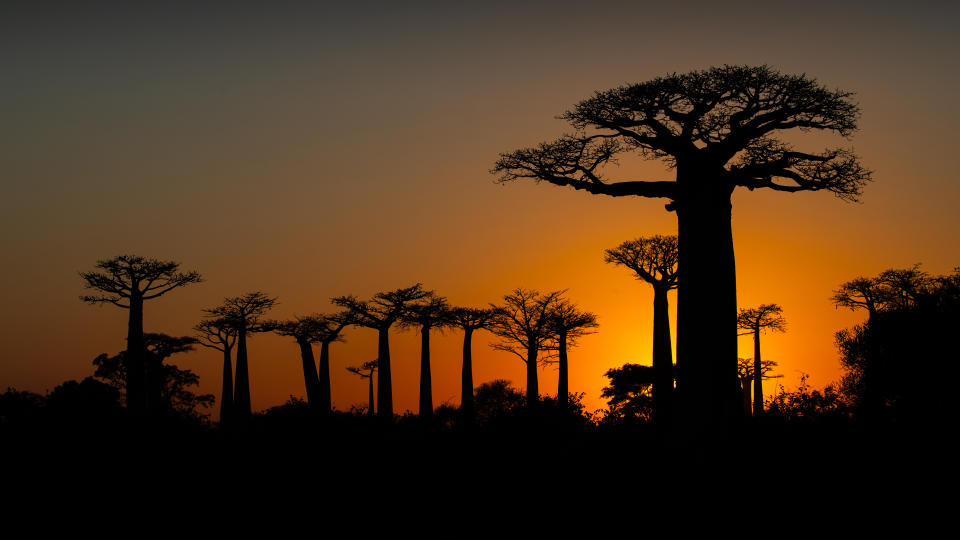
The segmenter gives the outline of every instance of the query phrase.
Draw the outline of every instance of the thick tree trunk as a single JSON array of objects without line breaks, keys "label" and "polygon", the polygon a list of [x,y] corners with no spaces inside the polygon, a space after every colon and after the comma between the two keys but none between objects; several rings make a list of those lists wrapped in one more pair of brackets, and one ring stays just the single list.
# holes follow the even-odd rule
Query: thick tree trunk
[{"label": "thick tree trunk", "polygon": [[378,369],[379,373],[378,394],[378,417],[383,420],[392,421],[393,417],[392,394],[392,384],[390,364],[389,337],[388,339],[389,326],[378,329]]},{"label": "thick tree trunk", "polygon": [[237,341],[236,375],[234,407],[235,419],[241,422],[247,422],[252,415],[249,380],[247,355],[246,336],[246,328],[241,326],[238,330]]},{"label": "thick tree trunk", "polygon": [[462,359],[461,388],[461,414],[464,421],[469,424],[473,424],[474,418],[473,386],[472,363],[472,337],[473,329],[467,328],[464,332]]},{"label": "thick tree trunk", "polygon": [[317,366],[317,398],[318,408],[325,414],[332,412],[332,400],[329,353],[331,341],[322,341],[321,346],[319,362]]},{"label": "thick tree trunk", "polygon": [[311,342],[304,340],[297,340],[300,349],[307,402],[310,407],[315,408],[320,408],[318,387],[319,385],[318,376]]},{"label": "thick tree trunk", "polygon": [[432,385],[430,361],[430,326],[421,326],[421,354],[420,377],[419,414],[421,420],[425,421],[429,421],[432,417],[433,410],[432,405]]},{"label": "thick tree trunk", "polygon": [[761,417],[764,411],[763,403],[762,380],[761,362],[760,339],[760,327],[754,329],[754,359],[753,412],[755,417]]},{"label": "thick tree trunk", "polygon": [[698,178],[686,171],[678,170],[678,182],[681,187],[681,194],[677,201],[679,253],[678,267],[683,273],[683,283],[678,289],[678,340],[677,349],[678,391],[682,406],[681,414],[685,425],[695,430],[710,427],[723,427],[741,418],[743,410],[737,371],[737,312],[735,267],[731,223],[731,187],[716,189],[708,183],[718,178]]},{"label": "thick tree trunk", "polygon": [[561,332],[559,336],[559,343],[558,360],[559,364],[558,385],[558,391],[557,398],[560,411],[566,412],[569,405],[568,365],[567,350],[567,336],[565,332]]},{"label": "thick tree trunk", "polygon": [[221,426],[228,424],[231,420],[233,405],[233,379],[231,353],[231,348],[225,346],[223,350],[224,355],[223,368],[223,374],[220,413],[220,422]]},{"label": "thick tree trunk", "polygon": [[537,361],[538,351],[537,347],[531,347],[527,349],[526,372],[526,391],[527,407],[534,408],[539,400],[537,365]]},{"label": "thick tree trunk", "polygon": [[654,404],[654,420],[658,425],[666,426],[671,423],[673,415],[672,409],[673,389],[673,360],[670,331],[668,303],[668,287],[654,285],[654,303],[653,356],[652,360],[654,371],[653,398]]},{"label": "thick tree trunk", "polygon": [[124,358],[126,379],[126,405],[129,411],[139,412],[145,409],[146,403],[145,387],[146,381],[145,364],[146,354],[143,332],[143,299],[132,295],[129,300],[129,316],[128,325],[127,348]]}]

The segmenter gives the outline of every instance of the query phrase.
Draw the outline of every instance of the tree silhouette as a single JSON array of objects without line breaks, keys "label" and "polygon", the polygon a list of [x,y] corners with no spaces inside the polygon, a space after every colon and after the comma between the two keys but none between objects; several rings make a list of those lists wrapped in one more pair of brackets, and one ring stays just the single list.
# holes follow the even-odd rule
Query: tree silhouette
[{"label": "tree silhouette", "polygon": [[103,294],[87,295],[79,297],[85,302],[96,304],[109,303],[129,311],[127,345],[125,360],[128,364],[125,369],[126,403],[129,410],[138,411],[146,408],[146,362],[143,325],[143,303],[161,296],[172,290],[189,284],[203,282],[197,271],[179,272],[179,262],[163,261],[130,255],[121,255],[111,259],[98,261],[95,266],[97,271],[79,273],[87,288],[96,290]]},{"label": "tree silhouette", "polygon": [[598,327],[596,314],[580,311],[575,304],[565,299],[558,299],[555,303],[549,314],[548,330],[556,341],[558,368],[559,366],[557,402],[560,411],[567,411],[569,407],[569,374],[567,348],[575,345],[577,338],[587,334],[593,333],[592,329]]},{"label": "tree silhouette", "polygon": [[389,328],[398,321],[410,304],[420,301],[432,295],[431,291],[424,290],[421,283],[392,291],[377,293],[370,301],[362,301],[351,295],[332,298],[332,303],[347,309],[351,318],[351,324],[378,330],[378,369],[379,373],[378,394],[378,416],[384,420],[393,420],[392,383],[390,364],[389,337]]},{"label": "tree silhouette", "polygon": [[358,367],[346,367],[347,370],[363,378],[368,379],[368,410],[367,414],[372,417],[375,413],[374,388],[374,383],[373,374],[378,370],[378,360],[372,360],[365,363]]},{"label": "tree silhouette", "polygon": [[782,308],[776,304],[763,304],[756,308],[746,309],[741,309],[737,320],[738,328],[747,331],[741,335],[753,334],[754,344],[754,374],[753,397],[754,401],[753,408],[754,416],[760,416],[763,411],[762,374],[764,373],[760,347],[760,331],[769,330],[780,332],[786,332],[786,321],[782,316]]},{"label": "tree silhouette", "polygon": [[474,331],[487,328],[493,323],[495,312],[491,309],[485,309],[457,307],[450,310],[448,317],[451,326],[457,326],[463,330],[464,334],[462,357],[461,386],[461,416],[468,425],[474,422],[475,416],[472,363],[472,336]]},{"label": "tree silhouette", "polygon": [[[552,142],[501,154],[492,171],[504,183],[524,177],[603,195],[668,199],[667,210],[677,212],[679,241],[683,245],[684,289],[678,296],[678,390],[685,405],[683,416],[693,423],[718,422],[741,415],[742,407],[738,400],[736,323],[737,311],[735,264],[731,223],[731,198],[736,187],[792,192],[826,190],[845,200],[856,200],[870,175],[853,152],[837,148],[816,153],[798,152],[777,136],[788,131],[826,130],[848,138],[855,130],[860,111],[850,92],[829,89],[805,75],[784,75],[768,66],[726,66],[668,76],[598,92],[561,116],[577,130]],[[635,150],[644,158],[662,160],[676,171],[674,181],[611,181],[605,177],[607,164],[615,164],[618,155]]]},{"label": "tree silhouette", "polygon": [[493,345],[494,349],[512,353],[521,359],[526,365],[526,398],[528,407],[533,407],[538,403],[539,395],[537,371],[539,350],[544,349],[551,337],[550,324],[552,311],[563,291],[556,291],[541,295],[538,291],[518,288],[505,296],[503,305],[494,307],[496,314],[490,330],[501,339],[501,342]]},{"label": "tree silhouette", "polygon": [[419,415],[421,420],[428,421],[433,417],[432,382],[430,360],[430,333],[432,329],[441,329],[449,324],[448,318],[450,307],[445,298],[437,296],[431,296],[418,303],[409,305],[401,317],[400,322],[401,326],[419,328],[421,339],[420,389],[419,398]]},{"label": "tree silhouette", "polygon": [[654,411],[655,421],[666,425],[674,415],[672,409],[674,378],[669,316],[668,291],[678,288],[678,270],[677,265],[679,256],[677,236],[657,236],[643,237],[624,242],[616,248],[605,250],[605,262],[621,265],[633,271],[637,279],[644,280],[654,288],[653,354],[652,360],[655,376],[653,388]]},{"label": "tree silhouette", "polygon": [[316,411],[320,406],[320,384],[317,367],[312,347],[313,343],[319,340],[319,333],[325,322],[319,314],[303,317],[296,317],[292,320],[280,321],[272,321],[264,323],[264,328],[281,335],[293,337],[299,346],[307,400],[308,405]]},{"label": "tree silhouette", "polygon": [[317,367],[318,379],[318,400],[324,412],[332,412],[332,398],[330,374],[330,345],[335,342],[343,342],[342,331],[348,326],[352,324],[352,319],[349,311],[343,311],[338,313],[322,316],[319,320],[317,338],[321,345],[319,363]]},{"label": "tree silhouette", "polygon": [[225,318],[205,319],[193,328],[197,333],[197,343],[205,347],[216,349],[223,353],[222,385],[220,405],[220,425],[226,425],[230,422],[233,408],[233,387],[232,350],[236,342],[237,333]]},{"label": "tree silhouette", "polygon": [[620,367],[610,369],[604,374],[610,381],[609,386],[602,388],[601,397],[608,398],[609,411],[607,416],[619,420],[650,420],[654,409],[652,391],[655,380],[655,367],[627,363]]},{"label": "tree silhouette", "polygon": [[261,317],[277,303],[277,299],[269,297],[262,292],[257,291],[236,297],[226,298],[222,304],[215,308],[204,310],[211,318],[222,319],[233,328],[237,335],[236,381],[234,387],[234,407],[235,419],[241,422],[247,422],[252,414],[250,396],[250,389],[246,340],[249,334],[270,330],[262,324]]},{"label": "tree silhouette", "polygon": [[[738,375],[740,379],[743,394],[744,412],[747,417],[752,416],[752,394],[751,387],[755,378],[755,368],[754,359],[750,358],[746,359],[742,358],[738,358]],[[782,377],[782,375],[769,375],[778,364],[772,360],[761,360],[761,377],[765,380]]]}]

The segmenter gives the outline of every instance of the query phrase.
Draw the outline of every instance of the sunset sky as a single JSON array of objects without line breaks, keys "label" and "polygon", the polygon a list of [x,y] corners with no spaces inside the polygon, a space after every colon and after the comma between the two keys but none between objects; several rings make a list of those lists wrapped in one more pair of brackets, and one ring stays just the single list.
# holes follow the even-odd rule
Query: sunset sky
[{"label": "sunset sky", "polygon": [[[517,287],[558,290],[599,317],[599,329],[571,351],[571,391],[584,392],[588,410],[600,409],[605,370],[630,362],[650,364],[653,291],[623,268],[603,263],[603,250],[640,235],[675,234],[677,216],[664,210],[662,200],[602,197],[530,181],[498,186],[489,172],[500,153],[552,139],[570,130],[556,116],[601,89],[724,64],[768,65],[787,74],[805,73],[832,88],[856,92],[862,112],[859,132],[850,140],[815,134],[795,138],[801,150],[818,151],[837,144],[852,147],[874,175],[859,205],[841,201],[826,193],[735,192],[733,221],[740,307],[779,303],[789,324],[787,333],[763,335],[763,357],[777,361],[784,386],[795,389],[802,371],[817,388],[840,378],[833,333],[863,320],[863,314],[834,309],[830,293],[846,280],[921,263],[929,273],[944,274],[960,264],[960,184],[953,158],[960,112],[960,6],[946,2],[632,2],[351,3],[326,6],[276,2],[223,3],[77,3],[71,7],[32,2],[0,4],[0,237],[4,254],[0,274],[0,386],[44,393],[63,381],[93,374],[92,358],[124,349],[127,311],[83,304],[80,271],[92,270],[96,261],[127,253],[178,261],[206,279],[145,305],[145,331],[189,336],[202,311],[229,297],[259,290],[280,299],[271,319],[335,311],[329,298],[352,293],[362,298],[419,282],[458,305],[483,307]],[[305,394],[298,349],[292,338],[258,334],[249,342],[252,406],[257,411]],[[334,407],[343,410],[366,401],[366,382],[343,369],[376,358],[376,331],[352,327],[331,350]],[[395,408],[417,410],[419,338],[413,331],[392,334]],[[433,340],[434,403],[458,404],[461,332],[449,331]],[[475,383],[503,377],[524,388],[524,366],[516,357],[489,349],[489,333],[474,339]],[[202,391],[219,395],[220,353],[205,349],[170,359],[200,374]],[[609,176],[620,179],[672,180],[672,172],[657,162],[627,160]],[[541,392],[556,393],[556,371],[541,370]],[[740,357],[753,356],[751,341],[742,339]]]}]

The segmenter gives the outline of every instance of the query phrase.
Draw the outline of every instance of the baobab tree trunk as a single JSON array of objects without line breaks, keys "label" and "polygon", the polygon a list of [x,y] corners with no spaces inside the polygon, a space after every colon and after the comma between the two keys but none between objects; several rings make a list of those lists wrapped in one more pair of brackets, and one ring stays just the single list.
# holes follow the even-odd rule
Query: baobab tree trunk
[{"label": "baobab tree trunk", "polygon": [[331,388],[329,352],[331,341],[322,341],[321,344],[319,363],[317,367],[317,398],[318,406],[324,414],[332,412],[332,397]]},{"label": "baobab tree trunk", "polygon": [[124,360],[126,376],[126,407],[133,412],[141,412],[146,406],[145,386],[145,360],[146,354],[143,333],[143,299],[132,295],[129,300],[129,316],[128,325],[127,348]]},{"label": "baobab tree trunk", "polygon": [[378,369],[379,375],[378,392],[378,417],[383,420],[392,421],[393,417],[392,396],[392,386],[390,364],[390,360],[389,341],[388,337],[389,327],[378,329]]},{"label": "baobab tree trunk", "polygon": [[754,382],[753,388],[754,392],[753,401],[753,413],[755,417],[761,417],[764,411],[763,403],[762,380],[761,362],[760,339],[760,329],[759,326],[754,329]]},{"label": "baobab tree trunk", "polygon": [[558,361],[559,365],[558,384],[558,391],[557,398],[560,411],[566,412],[569,405],[568,392],[569,394],[568,375],[567,340],[566,332],[560,332],[559,337],[559,342]]},{"label": "baobab tree trunk", "polygon": [[752,416],[751,397],[751,385],[753,384],[752,377],[750,378],[741,378],[741,385],[743,394],[744,414],[746,418]]},{"label": "baobab tree trunk", "polygon": [[309,406],[316,409],[320,407],[318,387],[319,386],[318,375],[311,343],[305,340],[297,340],[301,352],[302,366],[304,378],[307,401]]},{"label": "baobab tree trunk", "polygon": [[424,421],[429,421],[432,417],[432,385],[430,361],[430,326],[421,326],[421,351],[419,413],[420,419]]},{"label": "baobab tree trunk", "polygon": [[472,366],[472,334],[473,330],[468,328],[464,330],[464,336],[462,358],[461,389],[461,413],[462,417],[466,423],[472,424],[474,420],[473,385]]},{"label": "baobab tree trunk", "polygon": [[231,419],[233,406],[233,380],[231,356],[231,348],[224,347],[223,351],[224,355],[223,374],[220,413],[220,424],[223,426],[229,423]]},{"label": "baobab tree trunk", "polygon": [[247,357],[246,334],[246,328],[241,326],[238,330],[237,341],[236,377],[234,406],[235,418],[241,422],[247,422],[252,415],[250,395],[249,379]]},{"label": "baobab tree trunk", "polygon": [[653,396],[654,406],[654,420],[658,425],[665,426],[670,425],[673,415],[672,409],[673,391],[673,371],[672,367],[673,359],[670,332],[668,300],[668,287],[654,285],[653,359],[652,357],[654,372]]},{"label": "baobab tree trunk", "polygon": [[537,364],[538,348],[535,346],[528,347],[526,365],[526,390],[527,406],[532,409],[537,405],[539,398],[537,371]]},{"label": "baobab tree trunk", "polygon": [[735,263],[731,227],[731,203],[732,187],[713,189],[702,181],[718,180],[678,168],[678,184],[682,192],[675,205],[678,215],[679,268],[683,273],[683,283],[678,289],[678,392],[683,403],[681,413],[685,424],[691,428],[722,427],[742,417],[742,407],[737,370],[737,313]]},{"label": "baobab tree trunk", "polygon": [[371,370],[369,377],[368,386],[368,410],[367,415],[371,417],[375,415],[374,388],[374,384],[373,375],[374,371]]}]

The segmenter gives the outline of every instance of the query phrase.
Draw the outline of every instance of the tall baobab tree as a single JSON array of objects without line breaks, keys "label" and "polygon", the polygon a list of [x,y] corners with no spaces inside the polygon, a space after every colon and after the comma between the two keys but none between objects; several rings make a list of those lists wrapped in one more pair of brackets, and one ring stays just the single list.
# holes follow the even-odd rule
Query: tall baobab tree
[{"label": "tall baobab tree", "polygon": [[593,332],[592,329],[598,327],[596,314],[580,311],[575,304],[565,299],[559,299],[553,307],[549,315],[549,331],[556,341],[557,351],[557,359],[559,371],[558,378],[558,405],[561,411],[566,411],[569,406],[569,373],[567,349],[576,343],[576,339],[582,336]]},{"label": "tall baobab tree", "polygon": [[782,314],[782,307],[776,304],[763,304],[756,308],[741,309],[737,318],[738,328],[745,331],[742,335],[753,334],[754,346],[754,376],[753,380],[754,402],[753,408],[754,416],[760,416],[763,411],[763,400],[762,383],[763,365],[761,357],[760,340],[761,331],[770,330],[782,333],[786,331],[786,321]]},{"label": "tall baobab tree", "polygon": [[[738,358],[738,375],[740,379],[743,393],[744,412],[747,417],[752,416],[752,397],[751,386],[753,385],[755,369],[753,358]],[[769,375],[778,364],[772,360],[762,360],[760,374],[762,379],[767,380],[774,378],[779,378],[783,375]]]},{"label": "tall baobab tree", "polygon": [[375,413],[374,404],[375,406],[374,395],[374,383],[373,374],[378,370],[378,360],[374,360],[363,363],[361,366],[346,367],[347,370],[363,378],[368,379],[368,416],[373,416]]},{"label": "tall baobab tree", "polygon": [[180,264],[172,261],[163,261],[131,255],[121,255],[111,259],[97,261],[95,271],[79,273],[85,287],[101,293],[81,296],[82,301],[94,304],[109,303],[129,311],[126,356],[125,354],[126,404],[129,410],[139,411],[145,408],[147,398],[146,363],[147,359],[143,328],[143,305],[145,301],[155,299],[177,288],[202,281],[201,275],[197,271],[179,272]]},{"label": "tall baobab tree", "polygon": [[489,329],[502,340],[493,345],[494,349],[508,352],[517,356],[526,364],[526,395],[528,407],[535,407],[539,400],[539,393],[537,368],[540,361],[538,355],[551,338],[550,325],[552,310],[564,291],[556,291],[540,295],[538,291],[519,288],[504,296],[504,303],[500,306],[492,306],[496,311],[494,323]]},{"label": "tall baobab tree", "polygon": [[204,320],[194,327],[198,344],[221,351],[223,353],[222,386],[220,405],[220,423],[222,427],[230,422],[233,406],[233,385],[232,350],[236,342],[237,333],[225,318],[221,318]]},{"label": "tall baobab tree", "polygon": [[348,310],[353,325],[375,329],[378,331],[378,368],[379,374],[378,391],[378,416],[384,420],[392,420],[393,416],[392,383],[390,363],[389,336],[389,328],[400,319],[410,305],[432,296],[432,292],[423,289],[422,284],[418,283],[413,286],[392,291],[377,293],[370,301],[362,301],[351,295],[332,298],[332,303]]},{"label": "tall baobab tree", "polygon": [[320,382],[318,376],[318,371],[313,351],[313,345],[319,338],[319,333],[324,323],[322,317],[317,315],[302,317],[296,317],[292,320],[280,321],[272,321],[264,323],[264,327],[280,335],[293,337],[299,346],[306,394],[308,404],[313,410],[318,410],[321,405],[319,398],[320,390]]},{"label": "tall baobab tree", "polygon": [[605,262],[623,266],[633,271],[637,279],[649,283],[654,290],[653,345],[652,362],[655,376],[653,388],[654,420],[662,425],[669,423],[673,415],[673,395],[674,379],[669,317],[668,292],[678,287],[678,264],[679,254],[677,237],[656,235],[651,237],[643,237],[624,242],[616,248],[605,250]]},{"label": "tall baobab tree", "polygon": [[348,326],[352,324],[352,319],[349,311],[343,311],[338,313],[320,316],[317,338],[321,346],[319,362],[317,367],[318,379],[318,401],[325,412],[332,412],[332,398],[330,372],[330,345],[335,342],[344,342],[342,331]]},{"label": "tall baobab tree", "polygon": [[[596,93],[560,116],[576,130],[554,141],[501,154],[492,171],[502,183],[527,178],[601,195],[666,199],[666,209],[677,213],[679,240],[683,247],[684,288],[678,294],[678,390],[684,403],[683,416],[691,426],[725,422],[741,415],[742,407],[738,400],[736,323],[737,317],[735,261],[732,234],[732,194],[737,188],[774,190],[779,192],[828,191],[842,199],[856,200],[871,176],[852,151],[836,147],[814,152],[796,151],[781,135],[797,131],[827,131],[847,138],[855,132],[860,113],[852,92],[831,89],[804,75],[786,75],[766,66],[726,66],[669,75]],[[663,160],[675,173],[674,180],[610,180],[608,171],[621,154],[636,152],[645,159]]]},{"label": "tall baobab tree", "polygon": [[475,419],[472,361],[472,336],[475,331],[490,327],[494,319],[495,311],[491,309],[484,309],[460,307],[456,307],[451,309],[448,315],[448,319],[451,326],[456,326],[462,329],[464,333],[462,356],[461,385],[461,415],[466,423],[471,424]]},{"label": "tall baobab tree", "polygon": [[448,318],[450,307],[445,298],[437,296],[431,296],[418,303],[409,305],[401,317],[400,324],[405,327],[414,327],[419,329],[421,337],[420,391],[419,396],[419,415],[421,420],[428,421],[433,417],[432,384],[430,358],[430,336],[431,330],[444,328],[449,325]]},{"label": "tall baobab tree", "polygon": [[269,297],[265,293],[257,291],[236,297],[226,298],[220,306],[204,311],[212,318],[225,320],[237,334],[236,382],[234,386],[234,407],[235,419],[242,422],[247,422],[252,414],[251,406],[246,337],[250,334],[269,330],[262,323],[262,316],[277,303],[277,299]]}]

